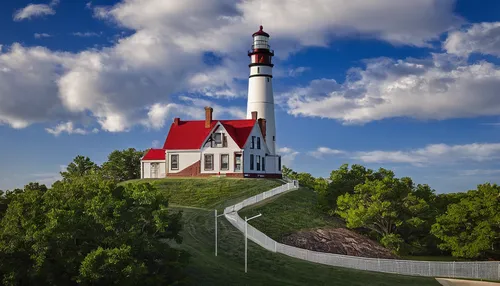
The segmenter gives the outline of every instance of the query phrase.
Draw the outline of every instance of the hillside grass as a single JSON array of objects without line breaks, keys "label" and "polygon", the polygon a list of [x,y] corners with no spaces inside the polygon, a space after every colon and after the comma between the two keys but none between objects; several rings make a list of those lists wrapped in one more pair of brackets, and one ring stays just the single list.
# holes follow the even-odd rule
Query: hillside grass
[{"label": "hillside grass", "polygon": [[192,179],[174,179],[138,180],[124,183],[134,183],[146,181],[156,185],[160,190],[164,190],[171,200],[170,210],[174,212],[183,211],[183,229],[181,233],[183,240],[181,244],[171,242],[172,246],[188,251],[191,256],[189,265],[186,270],[189,277],[188,281],[190,285],[345,285],[389,285],[440,285],[434,278],[407,276],[363,271],[317,264],[289,257],[281,254],[269,252],[251,241],[248,241],[248,273],[244,272],[244,235],[230,224],[223,216],[218,219],[218,257],[214,255],[214,236],[215,232],[213,208],[223,209],[244,199],[282,184],[279,180],[251,179],[220,179],[216,178]]},{"label": "hillside grass", "polygon": [[310,189],[301,187],[299,190],[287,192],[278,197],[267,200],[263,203],[253,205],[243,209],[239,213],[242,218],[249,217],[262,212],[262,216],[252,221],[249,223],[267,235],[277,241],[282,241],[282,238],[298,231],[321,228],[332,228],[345,227],[344,222],[338,218],[326,215],[317,208],[317,194]]},{"label": "hillside grass", "polygon": [[134,180],[123,183],[136,183],[147,182],[154,185],[164,192],[169,199],[169,204],[174,206],[176,205],[203,208],[223,210],[223,204],[230,205],[238,202],[252,196],[266,191],[284,184],[281,180],[257,179],[227,178],[209,177],[211,178],[173,178],[151,179]]}]

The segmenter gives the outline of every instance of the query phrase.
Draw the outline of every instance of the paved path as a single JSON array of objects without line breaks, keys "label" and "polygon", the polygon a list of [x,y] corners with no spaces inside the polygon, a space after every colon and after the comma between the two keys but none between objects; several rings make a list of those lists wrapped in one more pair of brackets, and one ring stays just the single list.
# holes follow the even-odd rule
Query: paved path
[{"label": "paved path", "polygon": [[477,281],[467,280],[452,279],[442,278],[436,278],[436,279],[441,285],[446,286],[500,286],[500,283],[488,282]]}]

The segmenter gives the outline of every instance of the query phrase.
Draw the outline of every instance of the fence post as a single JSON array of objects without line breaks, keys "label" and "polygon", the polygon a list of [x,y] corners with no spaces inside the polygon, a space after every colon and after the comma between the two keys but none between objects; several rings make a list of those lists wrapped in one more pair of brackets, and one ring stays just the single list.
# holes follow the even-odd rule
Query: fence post
[{"label": "fence post", "polygon": [[456,274],[455,273],[455,261],[453,261],[453,266],[452,270],[453,268],[452,274],[453,276],[451,277],[455,278]]},{"label": "fence post", "polygon": [[431,263],[429,260],[428,265],[428,276],[431,276]]}]

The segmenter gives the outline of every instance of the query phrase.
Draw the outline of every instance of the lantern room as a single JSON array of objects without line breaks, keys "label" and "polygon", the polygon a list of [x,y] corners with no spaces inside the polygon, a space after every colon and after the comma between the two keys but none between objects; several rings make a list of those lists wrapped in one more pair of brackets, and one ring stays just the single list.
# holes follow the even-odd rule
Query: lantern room
[{"label": "lantern room", "polygon": [[253,40],[252,50],[247,54],[251,57],[251,62],[250,66],[261,64],[262,65],[273,66],[272,62],[272,58],[274,55],[274,51],[270,50],[269,39],[269,34],[263,31],[263,27],[261,24],[259,31],[255,32],[252,36]]},{"label": "lantern room", "polygon": [[261,24],[260,29],[260,30],[252,35],[254,40],[253,43],[253,49],[269,49],[269,34],[263,31],[263,27]]}]

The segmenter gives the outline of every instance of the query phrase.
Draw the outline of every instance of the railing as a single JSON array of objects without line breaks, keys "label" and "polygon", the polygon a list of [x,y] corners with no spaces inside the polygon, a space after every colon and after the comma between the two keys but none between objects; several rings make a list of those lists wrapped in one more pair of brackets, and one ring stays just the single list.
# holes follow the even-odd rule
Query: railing
[{"label": "railing", "polygon": [[[474,262],[449,262],[427,261],[400,260],[390,259],[367,258],[319,252],[299,248],[279,243],[269,237],[252,226],[248,224],[247,228],[248,234],[248,238],[269,251],[285,254],[285,255],[312,262],[333,266],[344,267],[362,270],[409,275],[422,276],[456,278],[466,278],[496,280],[500,280],[500,262],[494,262],[490,261],[484,262],[480,261]],[[299,182],[284,178],[287,183],[281,186],[249,198],[237,204],[227,207],[224,211],[226,219],[234,226],[244,233],[245,221],[236,213],[243,208],[290,190],[295,190],[299,188]]]}]

